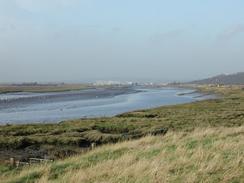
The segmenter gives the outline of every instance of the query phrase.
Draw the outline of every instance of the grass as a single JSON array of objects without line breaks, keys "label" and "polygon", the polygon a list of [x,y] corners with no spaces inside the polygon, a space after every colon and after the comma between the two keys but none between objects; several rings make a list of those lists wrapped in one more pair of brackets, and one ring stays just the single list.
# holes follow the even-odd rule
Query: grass
[{"label": "grass", "polygon": [[29,158],[25,155],[32,156],[44,156],[39,152],[43,151],[52,158],[61,158],[67,154],[79,153],[81,149],[88,148],[92,143],[96,143],[97,145],[142,137],[149,134],[155,134],[159,133],[163,134],[167,132],[167,129],[157,124],[158,129],[153,124],[137,123],[125,122],[118,117],[118,121],[113,118],[106,118],[102,119],[93,119],[70,122],[66,122],[58,124],[51,124],[45,125],[41,124],[33,125],[9,125],[0,127],[0,150],[5,154],[1,157],[7,159],[11,156],[21,153],[20,158]]},{"label": "grass", "polygon": [[55,159],[61,158],[78,153],[92,144],[90,143],[95,143],[99,145],[109,143],[114,143],[126,140],[139,138],[148,135],[162,135],[169,131],[192,131],[196,128],[217,127],[237,127],[244,124],[244,90],[240,87],[205,87],[198,88],[205,92],[214,92],[222,97],[221,98],[210,100],[195,102],[193,103],[162,107],[148,110],[143,110],[126,113],[115,117],[107,118],[84,119],[67,121],[56,124],[40,124],[18,125],[10,125],[0,126],[0,155],[1,159],[7,159],[10,157],[15,157],[21,159],[25,159],[29,157],[42,157],[45,155]]},{"label": "grass", "polygon": [[[202,86],[198,89],[204,92],[212,92],[222,97],[212,100],[200,101],[188,104],[168,106],[147,110],[134,111],[109,118],[83,119],[67,121],[56,124],[14,125],[0,126],[0,158],[5,159],[11,157],[28,158],[24,156],[40,157],[47,154],[55,159],[62,159],[51,163],[16,169],[2,165],[0,167],[0,177],[2,182],[83,182],[93,183],[98,182],[144,183],[171,182],[227,182],[240,183],[244,181],[244,88],[239,86],[223,87],[214,87]],[[87,152],[81,151],[94,142],[101,146]]]},{"label": "grass", "polygon": [[190,133],[182,131],[172,131],[163,136],[149,136],[136,140],[122,142],[112,145],[104,145],[82,155],[78,155],[64,160],[46,164],[33,166],[32,168],[26,167],[12,174],[7,172],[3,173],[0,178],[4,182],[28,182],[36,182],[40,183],[49,182],[80,182],[91,183],[100,182],[132,183],[180,182],[227,182],[240,183],[244,181],[244,126],[239,127],[197,128]]}]

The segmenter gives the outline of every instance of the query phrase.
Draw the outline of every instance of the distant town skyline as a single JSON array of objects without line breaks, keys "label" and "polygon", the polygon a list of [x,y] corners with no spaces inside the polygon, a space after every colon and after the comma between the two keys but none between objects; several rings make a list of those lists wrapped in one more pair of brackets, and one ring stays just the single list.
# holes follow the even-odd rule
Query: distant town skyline
[{"label": "distant town skyline", "polygon": [[121,1],[106,0],[102,1],[95,0],[3,0],[0,3],[0,83],[9,82],[94,82],[99,80],[161,82],[186,81],[196,80],[221,74],[229,74],[244,71],[244,56],[243,52],[244,44],[244,1],[238,0],[233,1],[225,0],[207,0],[203,1],[197,0],[188,0],[184,1],[176,0],[169,1],[163,0],[137,0],[131,1],[127,0]]}]

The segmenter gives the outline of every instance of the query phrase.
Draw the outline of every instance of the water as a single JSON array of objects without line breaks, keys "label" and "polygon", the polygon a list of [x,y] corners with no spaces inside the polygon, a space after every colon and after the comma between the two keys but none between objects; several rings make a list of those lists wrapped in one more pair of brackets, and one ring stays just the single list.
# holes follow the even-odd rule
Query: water
[{"label": "water", "polygon": [[[147,89],[140,88],[138,89],[127,88],[125,89],[92,89],[88,90],[53,93],[23,93],[0,94],[0,124],[12,123],[17,124],[25,123],[52,122],[59,122],[64,120],[88,117],[95,117],[112,116],[134,110],[145,109],[167,105],[187,103],[212,97],[210,96],[206,96],[198,97],[200,93],[191,93],[194,90],[169,88]],[[180,93],[190,93],[185,95],[177,95]]]}]

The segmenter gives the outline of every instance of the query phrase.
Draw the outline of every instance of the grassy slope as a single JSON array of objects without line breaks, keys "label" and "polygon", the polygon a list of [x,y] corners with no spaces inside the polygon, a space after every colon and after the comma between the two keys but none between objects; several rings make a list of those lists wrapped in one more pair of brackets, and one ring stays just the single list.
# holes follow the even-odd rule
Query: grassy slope
[{"label": "grassy slope", "polygon": [[150,136],[137,140],[119,143],[114,145],[105,145],[85,154],[48,164],[24,168],[23,170],[16,170],[11,172],[7,171],[2,173],[1,180],[4,182],[38,182],[42,183],[47,182],[106,182],[137,183],[164,182],[231,182],[235,183],[244,181],[244,126],[240,127],[235,127],[203,128],[195,129],[192,133],[184,132],[170,132],[163,136]]}]

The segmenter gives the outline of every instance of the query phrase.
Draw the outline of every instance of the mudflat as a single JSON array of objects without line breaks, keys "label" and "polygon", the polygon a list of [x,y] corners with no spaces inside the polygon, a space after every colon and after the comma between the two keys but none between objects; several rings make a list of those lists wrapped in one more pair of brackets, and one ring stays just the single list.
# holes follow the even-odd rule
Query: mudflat
[{"label": "mudflat", "polygon": [[[58,92],[37,93],[27,92],[10,93],[6,94],[0,94],[0,124],[13,124],[36,123],[42,122],[45,123],[53,123],[68,120],[91,117],[111,117],[126,112],[142,109],[154,108],[160,106],[187,103],[207,98],[210,96],[200,96],[199,92],[195,92],[193,93],[191,89],[173,88],[161,88],[129,87],[108,87],[104,88],[98,88]],[[177,95],[182,92],[190,94],[182,95]]]}]

